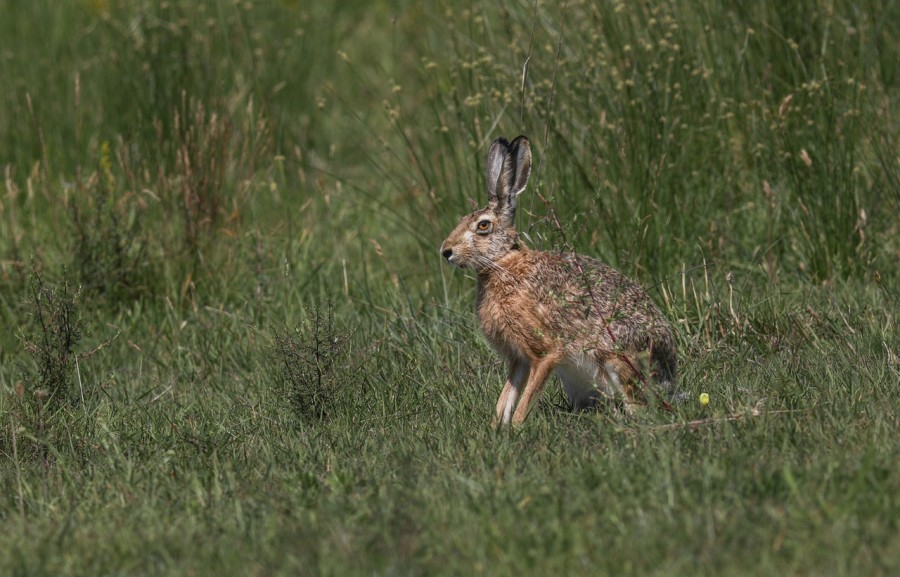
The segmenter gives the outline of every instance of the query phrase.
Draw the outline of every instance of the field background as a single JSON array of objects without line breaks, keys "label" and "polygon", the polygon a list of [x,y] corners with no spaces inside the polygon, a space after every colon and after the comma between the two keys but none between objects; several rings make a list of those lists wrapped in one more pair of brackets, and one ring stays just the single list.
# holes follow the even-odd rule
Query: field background
[{"label": "field background", "polygon": [[[0,1],[0,575],[305,575],[607,575],[896,575],[900,569],[900,334],[900,165],[898,150],[900,6],[896,1],[443,2],[426,9],[414,2]],[[518,222],[532,247],[589,252],[641,281],[677,328],[681,385],[691,399],[671,412],[570,414],[553,383],[523,429],[497,432],[488,426],[505,369],[476,330],[473,278],[442,263],[437,248],[462,214],[484,201],[484,155],[494,136],[530,135],[536,163]]]}]

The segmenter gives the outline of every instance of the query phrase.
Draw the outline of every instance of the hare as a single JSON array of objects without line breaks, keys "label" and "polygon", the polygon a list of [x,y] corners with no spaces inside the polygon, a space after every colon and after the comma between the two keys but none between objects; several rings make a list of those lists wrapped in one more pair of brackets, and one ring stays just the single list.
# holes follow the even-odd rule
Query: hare
[{"label": "hare", "polygon": [[623,397],[627,410],[646,399],[640,385],[647,382],[641,368],[642,359],[649,359],[650,374],[664,391],[673,394],[676,371],[675,341],[669,323],[644,290],[620,272],[591,257],[576,254],[530,250],[521,242],[514,225],[518,197],[527,186],[531,167],[530,144],[524,135],[510,142],[500,137],[492,143],[487,158],[488,206],[464,217],[441,245],[440,254],[452,265],[473,271],[477,277],[477,311],[481,329],[493,348],[508,361],[508,377],[497,401],[495,423],[516,424],[523,422],[554,370],[559,377],[574,411],[594,406],[605,393]]}]

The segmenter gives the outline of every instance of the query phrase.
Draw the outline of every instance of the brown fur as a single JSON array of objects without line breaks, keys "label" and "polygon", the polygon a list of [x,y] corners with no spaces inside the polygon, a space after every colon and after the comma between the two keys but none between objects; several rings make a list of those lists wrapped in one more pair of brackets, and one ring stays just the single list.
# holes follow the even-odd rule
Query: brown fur
[{"label": "brown fur", "polygon": [[441,251],[451,264],[475,271],[478,285],[477,310],[482,331],[493,347],[509,362],[509,376],[497,402],[497,421],[522,423],[552,372],[559,372],[574,409],[590,405],[599,397],[596,386],[618,389],[629,405],[640,402],[643,396],[637,384],[644,378],[639,357],[649,351],[651,369],[663,386],[671,390],[676,368],[674,339],[668,322],[641,287],[604,263],[587,256],[529,250],[521,244],[513,224],[517,195],[524,189],[530,169],[531,158],[527,140],[521,136],[510,145],[502,138],[494,142],[488,157],[489,206],[464,217],[441,246]]}]

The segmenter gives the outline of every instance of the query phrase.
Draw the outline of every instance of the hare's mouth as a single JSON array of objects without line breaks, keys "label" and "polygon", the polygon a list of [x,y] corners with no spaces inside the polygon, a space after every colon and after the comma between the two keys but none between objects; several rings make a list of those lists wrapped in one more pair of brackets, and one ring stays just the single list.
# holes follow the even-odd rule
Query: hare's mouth
[{"label": "hare's mouth", "polygon": [[461,265],[459,256],[454,254],[448,257],[446,257],[446,261],[451,265],[460,268],[466,268],[462,263]]}]

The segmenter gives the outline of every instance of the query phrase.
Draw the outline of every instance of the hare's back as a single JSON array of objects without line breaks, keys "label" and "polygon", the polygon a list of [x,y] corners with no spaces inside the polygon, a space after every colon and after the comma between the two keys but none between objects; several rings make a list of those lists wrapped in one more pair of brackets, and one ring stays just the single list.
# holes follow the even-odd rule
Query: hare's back
[{"label": "hare's back", "polygon": [[614,268],[595,258],[574,253],[535,252],[529,254],[533,259],[532,269],[534,278],[531,284],[541,290],[546,288],[545,292],[565,294],[579,299],[590,297],[595,301],[607,301],[621,305],[636,304],[649,298],[641,286]]},{"label": "hare's back", "polygon": [[612,267],[593,257],[571,253],[533,252],[533,278],[530,284],[538,300],[557,309],[558,320],[564,325],[603,324],[630,326],[635,329],[639,327],[650,329],[657,326],[666,327],[668,323],[647,293],[639,284]]}]

